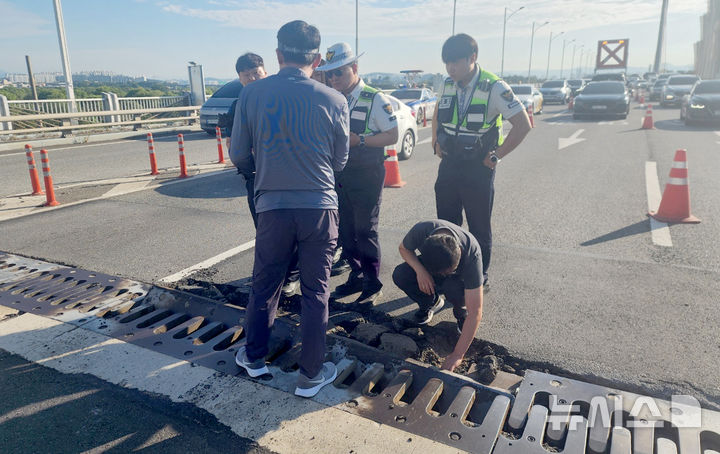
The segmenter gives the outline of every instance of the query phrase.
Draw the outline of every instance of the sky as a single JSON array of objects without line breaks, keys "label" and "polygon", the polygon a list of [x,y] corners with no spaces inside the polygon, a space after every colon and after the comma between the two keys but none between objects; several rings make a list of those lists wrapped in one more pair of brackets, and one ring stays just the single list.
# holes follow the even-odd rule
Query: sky
[{"label": "sky", "polygon": [[[270,74],[278,70],[275,54],[277,29],[290,20],[301,19],[318,27],[322,36],[321,52],[334,43],[344,40],[355,47],[355,0],[62,0],[62,6],[72,72],[96,70],[162,79],[187,79],[187,61],[203,64],[205,77],[234,78],[234,59],[250,50],[263,56]],[[457,0],[455,33],[463,32],[473,36],[479,43],[479,63],[485,69],[500,73],[504,10],[511,12],[521,7],[507,22],[504,74],[527,74],[530,61],[530,47],[533,22],[536,28],[532,59],[532,73],[544,76],[548,64],[549,36],[553,33],[549,66],[552,73],[586,61],[588,53],[595,53],[598,39],[629,39],[629,66],[646,68],[654,62],[662,0],[507,0],[503,2],[480,0]],[[359,0],[359,49],[366,53],[360,60],[360,73],[383,72],[396,73],[404,69],[418,69],[435,73],[445,73],[440,54],[443,42],[452,32],[453,0]],[[0,72],[26,72],[24,55],[30,55],[34,72],[62,71],[52,0],[0,0],[0,30],[3,36],[0,54]],[[665,62],[669,65],[693,67],[694,59],[693,45],[700,37],[700,16],[707,11],[708,0],[669,0]]]}]

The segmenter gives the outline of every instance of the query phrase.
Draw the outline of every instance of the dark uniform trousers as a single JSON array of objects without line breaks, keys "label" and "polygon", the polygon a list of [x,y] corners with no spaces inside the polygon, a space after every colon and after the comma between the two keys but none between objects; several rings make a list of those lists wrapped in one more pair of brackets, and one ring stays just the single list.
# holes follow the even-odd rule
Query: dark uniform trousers
[{"label": "dark uniform trousers", "polygon": [[353,271],[357,273],[362,270],[364,283],[371,285],[379,282],[378,278],[381,258],[381,253],[378,232],[378,228],[382,191],[385,178],[385,171],[384,162],[378,164],[359,167],[347,168],[338,175],[340,226],[340,242],[343,247],[343,256],[347,258]]},{"label": "dark uniform trousers", "polygon": [[451,222],[459,226],[463,224],[463,207],[467,219],[469,230],[476,238],[482,251],[484,281],[487,281],[487,273],[490,263],[492,244],[491,218],[494,196],[494,181],[495,171],[484,165],[481,159],[465,160],[454,160],[446,156],[442,160],[439,167],[435,188],[437,218]]},{"label": "dark uniform trousers", "polygon": [[[438,276],[433,276],[436,295],[429,295],[421,291],[419,287],[416,274],[412,267],[406,263],[402,263],[396,267],[393,273],[393,282],[414,301],[418,304],[421,310],[429,309],[435,302],[437,294],[443,294],[448,302],[453,305],[453,313],[456,319],[464,322],[467,315],[464,293],[464,284],[460,276],[452,275],[444,277]],[[419,257],[422,263],[422,256]]]},{"label": "dark uniform trousers", "polygon": [[325,340],[328,318],[329,283],[330,271],[338,234],[338,210],[308,209],[278,209],[259,213],[255,249],[252,291],[247,308],[246,322],[248,359],[253,361],[268,355],[268,344],[270,333],[276,314],[282,286],[295,248],[298,254],[302,295],[301,306],[301,325],[302,349],[299,361],[300,370],[306,377],[314,377],[321,371],[326,351]]}]

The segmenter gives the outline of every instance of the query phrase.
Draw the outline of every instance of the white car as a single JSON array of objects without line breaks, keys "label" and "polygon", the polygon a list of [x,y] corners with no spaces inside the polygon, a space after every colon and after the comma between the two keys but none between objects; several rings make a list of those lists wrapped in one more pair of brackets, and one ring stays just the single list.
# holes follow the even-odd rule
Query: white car
[{"label": "white car", "polygon": [[413,114],[418,124],[423,123],[426,118],[430,119],[433,117],[437,100],[437,95],[431,90],[427,88],[403,88],[392,91],[390,94],[404,103],[411,108]]},{"label": "white car", "polygon": [[390,146],[386,147],[386,151],[390,148],[394,148],[400,160],[405,160],[410,158],[414,150],[418,135],[417,123],[413,114],[411,108],[398,99],[391,95],[386,95],[390,100],[395,114],[397,118],[398,126],[398,141],[394,147]]},{"label": "white car", "polygon": [[541,114],[543,107],[543,96],[538,89],[529,84],[523,84],[519,85],[509,85],[513,92],[524,106],[526,110],[531,109],[534,115]]}]

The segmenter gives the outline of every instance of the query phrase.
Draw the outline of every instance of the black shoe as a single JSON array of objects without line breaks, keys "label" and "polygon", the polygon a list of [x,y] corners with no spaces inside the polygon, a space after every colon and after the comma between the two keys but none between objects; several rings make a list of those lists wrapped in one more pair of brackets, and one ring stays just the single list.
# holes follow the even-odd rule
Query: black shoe
[{"label": "black shoe", "polygon": [[382,295],[382,284],[378,282],[370,286],[365,285],[360,296],[353,302],[356,304],[374,304]]},{"label": "black shoe", "polygon": [[438,295],[437,299],[434,305],[427,309],[419,309],[415,314],[415,318],[418,324],[423,325],[428,324],[432,320],[434,313],[440,310],[444,305],[444,298],[442,295]]},{"label": "black shoe", "polygon": [[336,299],[342,298],[356,293],[362,292],[363,288],[363,280],[354,273],[351,273],[348,279],[345,283],[338,286],[331,294],[331,298]]},{"label": "black shoe", "polygon": [[351,268],[349,263],[347,259],[340,259],[332,266],[331,271],[331,276],[335,276],[340,275],[350,270]]},{"label": "black shoe", "polygon": [[457,330],[459,334],[462,334],[462,330],[465,320],[464,318],[460,319],[457,319]]}]

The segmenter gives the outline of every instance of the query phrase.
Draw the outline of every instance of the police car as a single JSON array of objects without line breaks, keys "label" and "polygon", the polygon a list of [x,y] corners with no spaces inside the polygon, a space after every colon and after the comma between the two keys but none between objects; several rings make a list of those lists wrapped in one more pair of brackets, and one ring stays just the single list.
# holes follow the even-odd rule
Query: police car
[{"label": "police car", "polygon": [[429,89],[425,88],[402,88],[391,92],[390,95],[400,100],[407,105],[411,109],[412,113],[416,120],[417,124],[423,123],[426,118],[430,119],[434,114],[438,96]]},{"label": "police car", "polygon": [[392,104],[394,112],[397,118],[398,126],[398,142],[393,146],[386,147],[386,151],[390,148],[394,148],[400,160],[404,160],[408,159],[412,156],[418,136],[417,124],[412,109],[400,100],[391,95],[386,95]]}]

